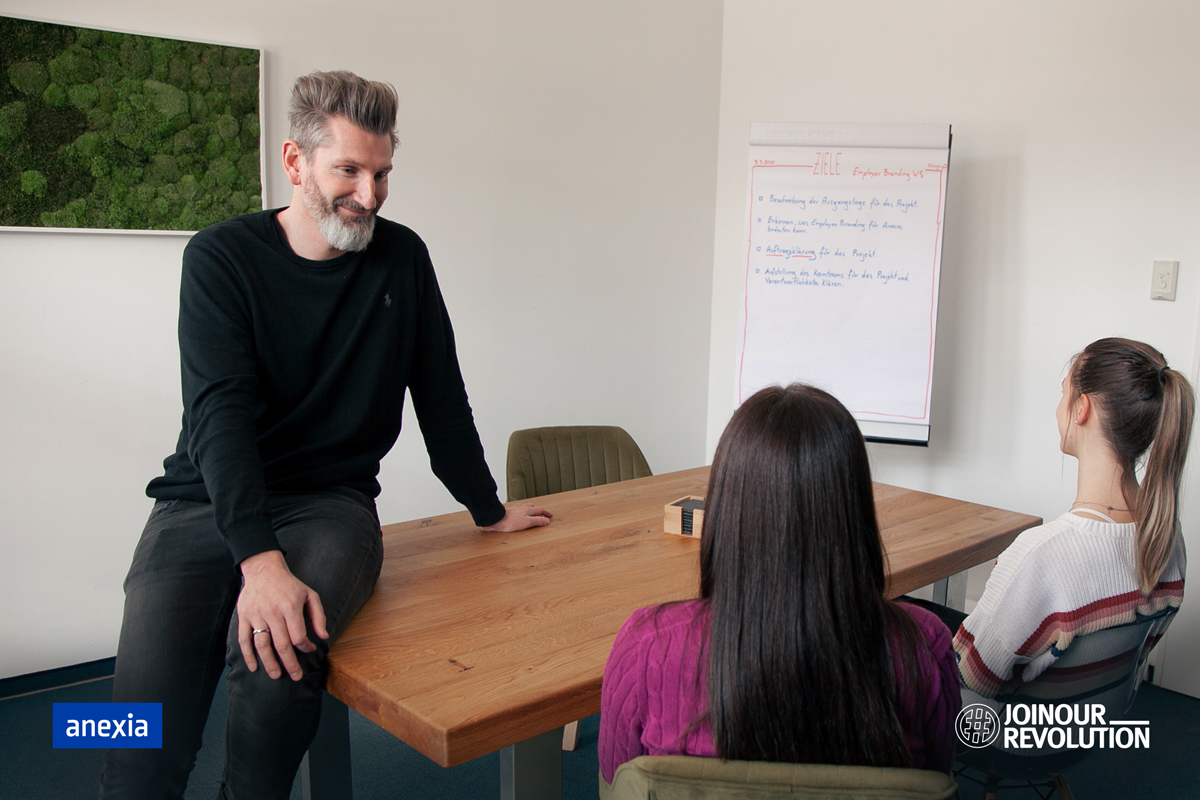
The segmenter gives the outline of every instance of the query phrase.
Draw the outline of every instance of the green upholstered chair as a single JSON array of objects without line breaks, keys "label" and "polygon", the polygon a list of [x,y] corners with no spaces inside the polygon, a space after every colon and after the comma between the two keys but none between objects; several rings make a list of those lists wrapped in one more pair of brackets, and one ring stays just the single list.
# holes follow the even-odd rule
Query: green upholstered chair
[{"label": "green upholstered chair", "polygon": [[[513,431],[509,439],[506,470],[508,501],[517,501],[539,496],[648,476],[653,474],[638,445],[624,429],[616,426],[552,426]],[[578,721],[564,725],[563,750],[574,751],[577,742]]]},{"label": "green upholstered chair", "polygon": [[616,768],[611,787],[600,778],[600,799],[605,800],[748,800],[752,798],[784,798],[812,800],[945,800],[958,797],[958,784],[946,773],[914,769],[734,761],[686,756],[641,756]]},{"label": "green upholstered chair", "polygon": [[507,457],[507,495],[511,501],[653,475],[638,445],[624,429],[614,426],[559,426],[516,430],[510,436]]}]

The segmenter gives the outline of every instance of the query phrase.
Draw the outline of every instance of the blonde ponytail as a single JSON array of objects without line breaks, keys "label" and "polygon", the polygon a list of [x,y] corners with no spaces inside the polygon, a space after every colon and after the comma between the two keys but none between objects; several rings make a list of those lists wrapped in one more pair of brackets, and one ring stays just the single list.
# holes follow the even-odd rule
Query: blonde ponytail
[{"label": "blonde ponytail", "polygon": [[1176,371],[1165,367],[1160,371],[1163,394],[1160,421],[1146,460],[1145,474],[1137,493],[1134,509],[1138,538],[1138,560],[1140,588],[1143,593],[1148,593],[1153,589],[1171,557],[1179,530],[1179,489],[1190,440],[1195,402],[1192,388],[1184,377]]}]

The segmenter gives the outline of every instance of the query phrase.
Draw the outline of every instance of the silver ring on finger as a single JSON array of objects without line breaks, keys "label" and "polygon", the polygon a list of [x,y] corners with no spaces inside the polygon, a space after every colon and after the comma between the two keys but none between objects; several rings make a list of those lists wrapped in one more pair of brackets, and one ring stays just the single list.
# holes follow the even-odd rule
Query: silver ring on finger
[{"label": "silver ring on finger", "polygon": [[252,636],[264,633],[269,633],[269,629],[258,629],[254,628],[256,629],[252,629]]}]

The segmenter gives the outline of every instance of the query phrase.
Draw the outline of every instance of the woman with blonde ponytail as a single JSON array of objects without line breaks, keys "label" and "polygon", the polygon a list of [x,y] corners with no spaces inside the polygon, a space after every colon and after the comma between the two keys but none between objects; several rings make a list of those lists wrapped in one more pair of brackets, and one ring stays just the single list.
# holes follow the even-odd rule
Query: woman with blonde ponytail
[{"label": "woman with blonde ponytail", "polygon": [[[954,644],[964,685],[986,698],[1004,694],[1037,677],[1067,651],[1074,638],[1180,605],[1186,560],[1179,525],[1179,488],[1191,433],[1195,401],[1192,387],[1154,348],[1139,342],[1111,337],[1092,343],[1076,356],[1063,383],[1063,394],[1056,413],[1062,452],[1079,460],[1076,500],[1067,514],[1022,534],[999,558],[976,610],[958,628]],[[1137,476],[1138,464],[1145,466],[1141,482]]]}]

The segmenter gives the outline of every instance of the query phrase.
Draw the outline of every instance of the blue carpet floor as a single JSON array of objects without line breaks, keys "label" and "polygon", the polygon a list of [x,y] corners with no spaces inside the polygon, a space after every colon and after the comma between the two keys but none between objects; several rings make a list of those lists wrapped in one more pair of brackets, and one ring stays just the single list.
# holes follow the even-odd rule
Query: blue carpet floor
[{"label": "blue carpet floor", "polygon": [[[1129,718],[1151,720],[1151,750],[1100,751],[1065,773],[1077,800],[1126,800],[1133,798],[1192,800],[1200,796],[1200,700],[1144,684]],[[50,746],[52,702],[103,702],[111,698],[111,679],[101,679],[0,700],[0,797],[4,800],[61,800],[96,797],[101,756],[98,750],[55,750]],[[350,715],[355,800],[386,800],[470,798],[493,800],[499,797],[499,757],[494,753],[451,769],[443,769],[355,713]],[[186,796],[189,800],[210,800],[215,794],[223,758],[222,741],[226,710],[224,685],[218,688],[201,751]],[[598,715],[582,721],[578,750],[563,755],[564,800],[590,800],[598,796],[596,749]],[[982,789],[967,782],[960,782],[963,800],[982,799]],[[1026,789],[1001,795],[1014,800],[1036,797]],[[292,791],[292,800],[302,800],[298,780]]]},{"label": "blue carpet floor", "polygon": [[[106,702],[111,700],[111,679],[103,679],[0,700],[0,800],[65,800],[69,798],[96,798],[102,751],[86,750],[54,750],[50,745],[52,704],[56,702]],[[351,710],[350,715],[354,800],[449,800],[453,798],[500,798],[499,754],[487,755],[450,769],[444,769]],[[224,680],[218,687],[200,751],[185,797],[189,800],[211,800],[216,794],[223,762],[223,734],[228,704]],[[582,720],[577,750],[563,754],[563,800],[592,800],[598,797],[596,749],[599,715]],[[303,798],[298,777],[291,794],[291,800]]]}]

